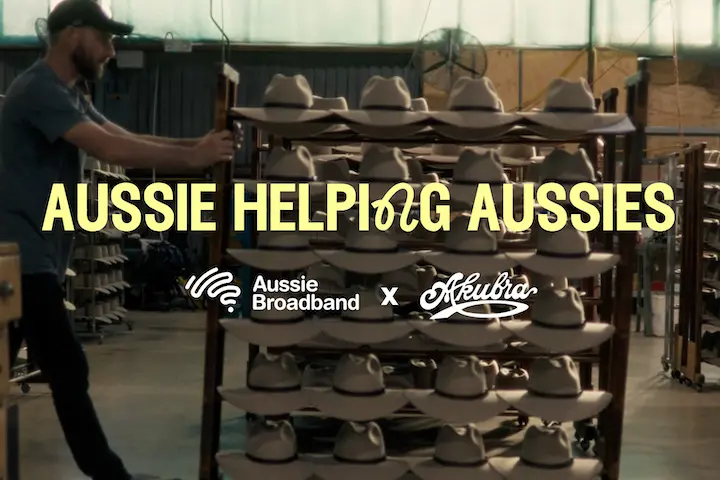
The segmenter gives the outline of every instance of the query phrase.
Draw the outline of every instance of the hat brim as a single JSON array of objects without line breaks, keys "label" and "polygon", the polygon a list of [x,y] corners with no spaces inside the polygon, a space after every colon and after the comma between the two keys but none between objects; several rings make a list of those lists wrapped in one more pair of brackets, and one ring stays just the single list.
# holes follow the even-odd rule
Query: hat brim
[{"label": "hat brim", "polygon": [[310,391],[312,404],[325,415],[342,420],[361,422],[370,421],[388,416],[396,412],[406,405],[407,401],[403,390],[387,390],[382,395],[374,396],[357,396],[343,395],[329,388],[315,388]]},{"label": "hat brim", "polygon": [[441,464],[431,458],[418,458],[408,462],[411,470],[416,476],[423,480],[502,480],[503,477],[490,465],[489,461],[482,465],[469,467],[451,466]]},{"label": "hat brim", "polygon": [[272,271],[291,271],[304,269],[321,261],[312,250],[285,250],[243,249],[229,249],[228,254],[238,261],[243,264],[259,270]]},{"label": "hat brim", "polygon": [[602,129],[604,133],[624,133],[631,132],[636,129],[626,114],[616,113],[571,113],[549,112],[524,112],[520,115],[527,120],[552,129],[569,132],[587,132]]},{"label": "hat brim", "polygon": [[[286,182],[272,180],[274,181],[262,180],[245,180],[235,183],[244,183],[247,192],[257,195],[258,184],[289,184],[300,185],[304,184],[309,185],[309,194],[313,197],[324,195],[326,191],[326,183],[314,181],[300,182],[290,181]],[[290,200],[297,199],[299,195],[297,187],[294,191],[282,192],[280,196],[282,200]],[[268,188],[267,192],[269,197],[270,190]]]},{"label": "hat brim", "polygon": [[420,256],[428,263],[440,270],[450,273],[460,272],[466,275],[477,273],[483,275],[495,274],[509,269],[517,265],[516,261],[508,257],[502,253],[488,255],[476,254],[460,254],[441,251],[425,252]]},{"label": "hat brim", "polygon": [[[589,183],[597,189],[599,195],[597,200],[590,200],[586,192],[581,192],[581,198],[586,202],[594,203],[594,204],[603,202],[603,194],[604,186],[603,184],[586,182],[579,182],[576,184],[585,183]],[[558,184],[555,182],[546,182],[549,183],[554,183],[557,185],[561,186],[565,194],[565,200],[561,200],[553,198],[552,197],[556,196],[553,194],[547,196],[554,202],[561,204],[565,204],[570,203],[569,196],[572,189],[575,185]],[[534,188],[535,192],[544,184],[542,183],[535,183]]]},{"label": "hat brim", "polygon": [[601,474],[603,467],[602,462],[596,459],[584,458],[578,458],[574,459],[572,464],[562,469],[554,468],[542,468],[534,467],[524,464],[520,458],[516,457],[493,457],[488,460],[493,469],[499,473],[504,478],[510,480],[524,480],[528,479],[539,480],[553,480],[557,479],[570,480],[593,480]]},{"label": "hat brim", "polygon": [[412,332],[413,328],[407,321],[397,320],[390,322],[375,322],[349,321],[332,317],[315,320],[321,332],[337,340],[348,342],[354,344],[365,345],[369,345],[387,342],[406,337]]},{"label": "hat brim", "polygon": [[510,336],[510,332],[502,328],[500,320],[496,320],[488,322],[479,321],[464,323],[454,323],[431,320],[410,320],[408,322],[411,327],[432,339],[448,345],[470,348],[480,348],[499,344]]},{"label": "hat brim", "polygon": [[440,155],[430,153],[426,154],[420,155],[414,158],[420,161],[440,165],[453,165],[457,163],[459,156],[444,155]]},{"label": "hat brim", "polygon": [[96,25],[93,25],[97,30],[114,35],[119,36],[127,36],[133,33],[135,27],[132,25],[120,22],[108,18],[100,22]]},{"label": "hat brim", "polygon": [[494,391],[489,391],[487,395],[480,399],[466,400],[444,397],[438,394],[433,390],[413,390],[406,390],[406,397],[408,401],[426,415],[451,424],[465,424],[485,421],[497,416],[508,408],[508,404]]},{"label": "hat brim", "polygon": [[312,321],[306,320],[296,323],[279,323],[276,325],[269,323],[260,323],[244,318],[238,319],[224,319],[220,320],[221,325],[234,337],[242,341],[269,347],[283,347],[290,346],[305,342],[314,338],[319,332],[316,324]]},{"label": "hat brim", "polygon": [[416,156],[425,155],[430,155],[432,152],[432,147],[428,145],[422,145],[414,147],[404,148],[401,149],[403,153],[410,155],[418,155]]},{"label": "hat brim", "polygon": [[404,251],[389,253],[368,253],[354,252],[343,250],[316,250],[317,256],[327,263],[335,267],[348,271],[363,274],[375,274],[386,273],[408,267],[416,263],[419,259],[418,253],[411,251]]},{"label": "hat brim", "polygon": [[[401,127],[422,122],[430,118],[428,114],[424,112],[389,110],[361,110],[356,110],[334,111],[335,114],[350,123],[349,128],[357,131],[356,127],[368,126],[381,127]],[[425,125],[417,125],[417,131],[424,129]]]},{"label": "hat brim", "polygon": [[[433,119],[449,126],[475,130],[509,126],[519,121],[523,118],[521,115],[513,113],[495,112],[452,111],[437,111],[430,114]],[[434,127],[437,131],[438,124]]]},{"label": "hat brim", "polygon": [[612,394],[601,391],[584,391],[578,398],[557,398],[541,397],[522,390],[505,390],[497,392],[503,400],[521,412],[527,415],[540,418],[546,421],[561,422],[571,422],[591,419],[606,408],[612,400]]},{"label": "hat brim", "polygon": [[[249,119],[259,122],[263,122],[269,124],[290,124],[312,122],[331,117],[333,113],[327,110],[280,108],[246,107],[236,107],[233,111]],[[320,131],[327,130],[328,125],[315,125],[314,128]],[[289,129],[292,125],[287,125]]]},{"label": "hat brim", "polygon": [[347,480],[397,480],[408,472],[409,468],[408,464],[404,460],[389,457],[379,463],[365,464],[354,464],[338,461],[334,457],[327,455],[308,455],[307,457],[312,462],[314,474],[323,480],[336,480],[340,479]]},{"label": "hat brim", "polygon": [[593,252],[586,258],[572,258],[552,257],[532,252],[507,252],[506,255],[516,261],[523,267],[533,272],[554,277],[565,277],[571,279],[579,279],[591,277],[605,272],[618,263],[620,259],[619,255],[611,253],[601,252]]},{"label": "hat brim", "polygon": [[489,142],[499,139],[504,136],[514,128],[512,124],[505,124],[507,125],[493,126],[481,128],[465,127],[446,125],[434,125],[434,130],[442,136],[461,142],[478,142],[482,141]]},{"label": "hat brim", "polygon": [[250,460],[243,451],[224,451],[217,454],[216,459],[222,471],[234,480],[267,478],[289,480],[306,480],[311,476],[313,471],[312,464],[303,458],[291,462],[279,464],[275,463],[261,463]]},{"label": "hat brim", "polygon": [[220,386],[218,391],[224,400],[240,410],[259,415],[272,416],[287,414],[294,412],[306,407],[310,404],[306,391],[302,390],[295,391],[274,393],[265,391],[254,391],[247,388],[227,388]]},{"label": "hat brim", "polygon": [[615,331],[615,327],[611,324],[599,322],[587,322],[579,329],[548,328],[527,320],[509,320],[501,323],[503,327],[511,333],[521,339],[539,347],[551,353],[575,353],[597,347],[609,339]]},{"label": "hat brim", "polygon": [[342,154],[347,155],[362,155],[362,147],[358,145],[338,145],[332,147],[333,150]]}]

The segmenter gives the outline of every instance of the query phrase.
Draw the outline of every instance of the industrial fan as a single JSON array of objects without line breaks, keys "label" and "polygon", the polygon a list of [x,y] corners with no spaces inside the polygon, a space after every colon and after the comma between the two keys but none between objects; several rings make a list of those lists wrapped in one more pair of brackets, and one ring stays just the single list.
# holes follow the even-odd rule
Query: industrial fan
[{"label": "industrial fan", "polygon": [[487,56],[485,48],[477,38],[465,31],[458,28],[442,28],[430,32],[422,37],[416,47],[412,62],[415,67],[422,71],[424,83],[444,92],[449,92],[456,80],[462,77],[482,77],[487,69]]}]

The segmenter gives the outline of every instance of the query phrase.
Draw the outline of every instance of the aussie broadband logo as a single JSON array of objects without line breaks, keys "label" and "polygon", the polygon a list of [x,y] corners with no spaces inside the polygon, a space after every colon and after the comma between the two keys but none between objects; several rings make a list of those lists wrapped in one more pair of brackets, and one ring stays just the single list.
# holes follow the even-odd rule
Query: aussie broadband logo
[{"label": "aussie broadband logo", "polygon": [[[439,320],[446,319],[457,314],[468,317],[481,319],[510,317],[521,313],[529,309],[526,300],[539,291],[536,287],[531,287],[526,284],[513,284],[508,274],[504,272],[499,275],[494,283],[478,283],[482,278],[480,274],[475,273],[466,277],[458,272],[449,277],[447,281],[434,283],[431,288],[422,293],[419,302],[421,307],[427,311],[433,311],[441,306],[446,307],[434,314],[429,318]],[[493,305],[510,307],[506,311],[489,313],[472,312],[468,310],[481,305]]]}]

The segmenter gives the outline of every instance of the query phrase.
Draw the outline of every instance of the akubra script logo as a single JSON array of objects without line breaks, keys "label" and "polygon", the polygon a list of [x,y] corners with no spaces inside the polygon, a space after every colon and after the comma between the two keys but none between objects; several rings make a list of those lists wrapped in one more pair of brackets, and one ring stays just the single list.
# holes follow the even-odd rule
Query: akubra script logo
[{"label": "akubra script logo", "polygon": [[[432,315],[431,319],[446,319],[456,314],[460,314],[467,317],[482,319],[489,318],[501,318],[513,316],[528,310],[529,306],[523,302],[539,290],[535,287],[530,287],[526,284],[517,284],[513,285],[508,274],[504,272],[498,276],[494,283],[477,283],[481,278],[480,274],[475,273],[466,277],[461,273],[455,273],[445,282],[437,282],[420,296],[419,304],[425,311],[432,311],[442,305],[447,305],[444,309]],[[510,307],[507,311],[491,314],[468,311],[468,309],[484,304],[491,305],[501,305]]]}]

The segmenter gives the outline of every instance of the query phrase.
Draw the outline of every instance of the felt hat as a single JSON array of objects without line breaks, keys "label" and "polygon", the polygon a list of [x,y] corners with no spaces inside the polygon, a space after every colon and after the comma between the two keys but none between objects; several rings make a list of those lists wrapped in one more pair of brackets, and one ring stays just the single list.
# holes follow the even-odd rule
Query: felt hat
[{"label": "felt hat", "polygon": [[577,290],[571,286],[564,289],[546,288],[540,289],[532,307],[532,320],[511,320],[503,323],[504,327],[518,337],[549,352],[556,353],[573,353],[593,348],[605,342],[611,337],[615,330],[612,324],[600,322],[587,322],[581,297]]},{"label": "felt hat", "polygon": [[480,360],[475,356],[459,357],[446,356],[439,365],[436,375],[434,389],[430,390],[410,389],[406,391],[406,397],[414,406],[424,413],[430,416],[452,424],[459,424],[481,422],[497,416],[509,406],[497,393],[488,387],[484,367]]},{"label": "felt hat", "polygon": [[322,480],[367,480],[371,478],[375,480],[397,480],[408,472],[409,468],[406,462],[401,459],[387,456],[383,433],[377,423],[373,422],[364,423],[348,422],[342,425],[336,437],[332,455],[313,454],[308,456],[313,464],[314,474]]},{"label": "felt hat", "polygon": [[390,341],[406,337],[413,329],[406,320],[395,318],[392,304],[383,305],[384,297],[377,287],[367,288],[357,287],[348,291],[348,295],[355,294],[359,299],[359,309],[343,311],[339,317],[319,318],[315,320],[318,327],[323,333],[337,340],[363,345],[371,345]]},{"label": "felt hat", "polygon": [[[341,111],[348,110],[348,105],[346,97],[324,97],[313,95],[313,101],[312,110],[320,110]],[[341,124],[334,124],[332,125],[326,125],[327,129],[322,133],[328,133],[345,132],[349,131],[348,126]]]},{"label": "felt hat", "polygon": [[322,231],[307,232],[307,235],[312,239],[318,241],[342,241],[345,236],[350,229],[351,225],[351,221],[347,214],[339,213],[336,217],[336,224],[331,230],[328,220],[328,216],[326,212],[318,210],[313,213],[311,221],[314,223],[322,223],[323,225]]},{"label": "felt hat", "polygon": [[397,295],[406,297],[419,295],[433,284],[436,271],[432,266],[422,267],[416,265],[412,265],[402,269],[382,274],[380,284],[390,287],[398,287]]},{"label": "felt hat", "polygon": [[507,480],[523,480],[527,479],[540,480],[593,480],[601,474],[603,466],[599,460],[594,458],[573,458],[572,444],[565,430],[559,426],[551,426],[547,427],[532,425],[526,431],[521,447],[521,451],[519,457],[494,457],[490,459],[491,466]]},{"label": "felt hat", "polygon": [[[410,155],[418,155],[426,153],[430,153],[430,145],[426,144],[412,145],[407,144],[400,147],[405,154]],[[429,112],[429,107],[427,101],[424,97],[420,97],[411,99],[411,107],[413,111],[420,112]],[[432,131],[431,127],[427,127],[421,132]]]},{"label": "felt hat", "polygon": [[499,390],[527,390],[529,375],[526,369],[520,368],[504,368],[499,368],[495,381],[495,387]]},{"label": "felt hat", "polygon": [[363,89],[360,100],[360,108],[343,111],[334,111],[335,114],[346,120],[349,128],[361,134],[370,136],[374,138],[402,138],[409,137],[425,128],[424,122],[429,118],[428,112],[412,111],[412,98],[408,86],[401,77],[395,76],[387,78],[375,75],[369,79]]},{"label": "felt hat", "polygon": [[508,390],[498,391],[501,398],[519,411],[531,416],[539,417],[546,421],[562,422],[579,421],[592,418],[607,407],[612,399],[612,394],[602,391],[583,391],[577,367],[573,360],[567,355],[553,358],[540,358],[534,361],[530,369],[527,390]]},{"label": "felt hat", "polygon": [[422,480],[502,480],[501,476],[492,468],[488,461],[482,436],[480,431],[473,423],[461,426],[445,425],[438,430],[433,457],[421,457],[409,461],[411,471]]},{"label": "felt hat", "polygon": [[515,113],[508,113],[504,112],[503,104],[491,80],[486,77],[477,78],[463,77],[455,82],[449,94],[446,110],[431,113],[432,118],[440,124],[432,126],[441,135],[461,141],[476,141],[497,138],[511,129],[522,117]]},{"label": "felt hat", "polygon": [[318,161],[316,156],[315,167],[318,180],[325,182],[346,182],[351,180],[357,173],[351,170],[349,161],[347,157],[343,155],[337,155],[338,158]]},{"label": "felt hat", "polygon": [[247,386],[240,388],[229,388],[222,386],[217,389],[225,400],[240,410],[259,415],[274,416],[288,414],[309,406],[309,399],[306,391],[302,390],[302,375],[292,355],[286,352],[277,355],[261,352],[253,359],[247,378]]},{"label": "felt hat", "polygon": [[[497,152],[493,150],[481,153],[466,148],[461,154],[453,170],[453,179],[449,186],[451,201],[472,206],[474,205],[479,188],[488,188],[492,196],[489,200],[498,205],[510,200],[514,206],[518,206],[523,193],[523,186],[509,181]],[[502,209],[497,215],[502,216]]]},{"label": "felt hat", "polygon": [[499,251],[496,232],[490,230],[489,222],[485,219],[481,220],[477,230],[470,230],[471,214],[464,213],[451,220],[450,229],[444,236],[444,250],[423,253],[422,256],[424,260],[442,271],[450,273],[460,272],[466,275],[477,273],[484,275],[495,274],[513,267],[518,263]]},{"label": "felt hat", "polygon": [[290,151],[280,148],[276,148],[270,153],[263,172],[261,180],[243,179],[237,183],[243,183],[249,192],[257,193],[259,184],[278,183],[287,183],[296,184],[295,192],[283,192],[280,196],[284,199],[294,199],[298,197],[299,186],[304,184],[308,185],[310,195],[317,196],[325,193],[325,184],[318,181],[312,156],[306,147],[300,146]]},{"label": "felt hat", "polygon": [[269,271],[282,271],[301,270],[321,261],[320,258],[311,250],[308,235],[302,232],[286,231],[260,231],[257,237],[257,248],[243,249],[228,249],[228,254],[241,263],[260,270]]},{"label": "felt hat", "polygon": [[[443,299],[449,285],[456,285],[458,281],[451,278],[447,283],[437,282],[420,296],[420,307],[436,312],[430,318],[414,319],[407,321],[411,327],[432,339],[450,345],[469,348],[477,348],[496,345],[509,337],[510,333],[502,328],[500,320],[496,314],[492,312],[488,303],[477,303],[473,305],[460,304],[463,310],[458,310],[458,305],[453,301],[448,302],[438,301]],[[467,280],[468,284],[476,282],[472,278],[480,279],[479,275],[473,274]]]},{"label": "felt hat", "polygon": [[324,261],[340,269],[363,274],[380,274],[400,269],[414,264],[420,259],[415,252],[399,250],[398,244],[387,231],[380,231],[373,221],[369,222],[369,230],[361,231],[358,220],[352,220],[350,224],[342,250],[316,250],[316,254]]},{"label": "felt hat", "polygon": [[598,191],[599,195],[597,199],[591,200],[587,192],[581,192],[581,199],[597,203],[602,202],[603,185],[597,182],[593,166],[585,150],[581,148],[574,153],[559,148],[552,151],[540,165],[538,173],[539,181],[536,185],[536,190],[543,184],[551,183],[558,184],[564,191],[564,199],[555,199],[555,194],[550,194],[550,198],[557,203],[569,203],[571,190],[576,184],[590,184]]},{"label": "felt hat", "polygon": [[603,133],[625,133],[633,131],[634,127],[625,113],[599,113],[596,108],[594,96],[586,79],[582,78],[577,81],[570,80],[563,78],[555,78],[548,87],[544,108],[540,111],[528,112],[519,112],[524,118],[543,127],[547,127],[553,130],[578,133],[603,129]]},{"label": "felt hat", "polygon": [[280,293],[274,295],[270,308],[261,310],[252,310],[250,318],[229,319],[221,319],[220,323],[230,334],[242,341],[269,347],[283,347],[297,344],[310,340],[320,332],[317,326],[298,306],[293,304],[297,299],[290,294]]},{"label": "felt hat", "polygon": [[546,275],[576,279],[591,277],[602,273],[610,269],[621,259],[617,254],[591,251],[587,233],[579,231],[569,222],[557,232],[549,232],[542,230],[537,230],[537,239],[536,252],[507,252],[506,255],[516,261],[525,268],[534,272]]},{"label": "felt hat", "polygon": [[296,435],[292,425],[287,421],[258,420],[249,424],[247,440],[244,450],[220,452],[215,456],[221,470],[229,477],[236,480],[243,479],[255,479],[264,478],[290,480],[305,480],[312,476],[312,464],[305,459],[302,455],[298,455]]},{"label": "felt hat", "polygon": [[[410,201],[419,196],[422,187],[422,183],[412,183],[407,162],[398,148],[377,145],[367,150],[364,154],[356,175],[351,175],[349,180],[341,183],[348,183],[354,186],[356,192],[360,193],[360,189],[367,185],[370,202],[384,198],[387,192],[399,182],[408,183],[413,197]],[[405,203],[408,199],[408,194],[401,190],[390,199],[393,203]]]},{"label": "felt hat", "polygon": [[532,164],[541,162],[545,157],[538,156],[535,147],[530,145],[513,143],[507,143],[499,146],[497,150],[501,161],[504,165],[512,167],[518,167],[527,166]]},{"label": "felt hat", "polygon": [[334,114],[328,109],[313,109],[314,99],[312,89],[306,78],[301,75],[287,76],[280,74],[275,74],[271,79],[264,93],[262,107],[244,107],[234,108],[233,112],[251,120],[256,121],[261,129],[271,134],[287,138],[304,138],[314,136],[326,130],[329,125],[316,122],[324,119],[328,119]]},{"label": "felt hat", "polygon": [[407,402],[402,390],[387,389],[385,385],[383,368],[378,357],[373,354],[346,354],[339,359],[333,371],[332,388],[317,388],[309,389],[312,396],[312,402],[321,412],[327,416],[350,421],[369,421],[387,416],[401,409]]}]

